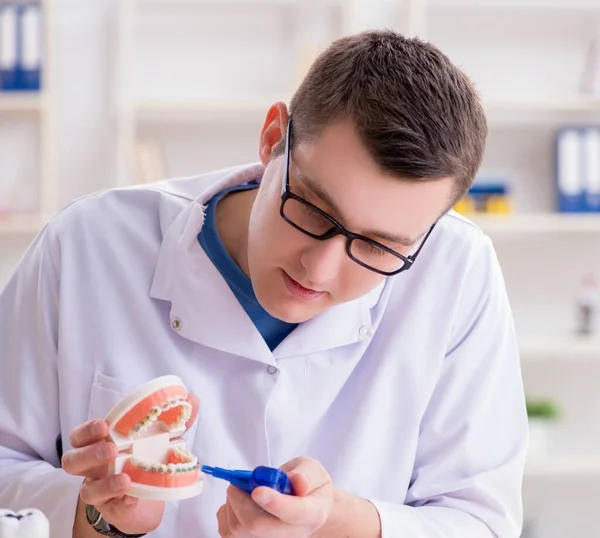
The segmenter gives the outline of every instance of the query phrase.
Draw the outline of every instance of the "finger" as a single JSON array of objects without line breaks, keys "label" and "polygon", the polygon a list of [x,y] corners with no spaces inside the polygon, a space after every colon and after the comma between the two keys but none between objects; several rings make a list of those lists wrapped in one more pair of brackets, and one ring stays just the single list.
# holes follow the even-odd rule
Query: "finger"
[{"label": "finger", "polygon": [[[135,534],[148,533],[152,532],[163,519],[166,505],[165,501],[148,499],[140,499],[126,494],[109,501],[101,506],[101,512],[105,520],[110,523],[117,526],[123,531],[129,533],[135,530]],[[143,501],[143,508],[138,510],[138,504]],[[131,530],[127,528],[131,526]]]},{"label": "finger", "polygon": [[316,529],[324,524],[330,511],[332,502],[332,485],[327,484],[313,491],[309,495],[302,497],[282,494],[277,491],[267,487],[256,488],[252,493],[252,499],[258,506],[282,522],[292,526],[302,526]]},{"label": "finger", "polygon": [[[245,526],[238,516],[236,511],[229,501],[225,506],[225,513],[227,532],[226,536],[238,538],[255,538],[255,534],[251,533]],[[256,520],[249,522],[248,528],[256,527]],[[253,504],[248,495],[240,490],[237,492],[244,494],[249,502]],[[256,536],[264,537],[264,534],[256,533]],[[264,515],[264,511],[259,509]]]},{"label": "finger", "polygon": [[245,492],[231,485],[227,491],[227,501],[228,527],[233,536],[246,536],[250,537],[259,536],[263,538],[267,536],[284,536],[290,534],[291,530],[290,528],[271,514],[264,510],[253,501],[252,497]]},{"label": "finger", "polygon": [[128,475],[121,473],[121,474],[97,480],[86,480],[83,484],[80,491],[80,497],[84,503],[96,506],[99,509],[114,499],[121,497],[125,494],[131,485],[131,481]]},{"label": "finger", "polygon": [[62,468],[68,473],[77,476],[87,476],[94,477],[99,476],[97,468],[106,466],[107,463],[113,460],[117,457],[118,453],[117,447],[111,442],[101,441],[92,445],[67,451],[63,455],[61,461]]},{"label": "finger", "polygon": [[217,513],[218,527],[219,536],[222,538],[230,538],[231,534],[229,531],[228,521],[227,514],[227,509],[226,505],[222,505],[219,509]]},{"label": "finger", "polygon": [[109,432],[108,422],[102,419],[94,419],[96,420],[91,420],[77,427],[71,432],[69,440],[72,447],[75,448],[80,448],[104,439],[108,436]]},{"label": "finger", "polygon": [[110,477],[110,476],[108,463],[100,466],[88,470],[84,477],[90,480],[97,480]]},{"label": "finger", "polygon": [[187,399],[192,405],[192,412],[190,418],[186,424],[186,428],[190,428],[193,424],[196,419],[198,412],[199,412],[200,402],[199,398],[194,394],[190,392]]},{"label": "finger", "polygon": [[305,457],[298,457],[283,465],[281,468],[288,476],[291,482],[294,495],[299,496],[305,496],[327,484],[332,482],[329,474],[320,462],[314,459]]}]

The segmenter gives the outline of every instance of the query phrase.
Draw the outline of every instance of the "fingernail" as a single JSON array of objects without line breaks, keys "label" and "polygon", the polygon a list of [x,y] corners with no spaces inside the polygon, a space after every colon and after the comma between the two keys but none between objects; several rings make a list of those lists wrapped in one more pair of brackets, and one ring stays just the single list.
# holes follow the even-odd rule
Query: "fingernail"
[{"label": "fingernail", "polygon": [[269,503],[271,496],[268,491],[262,490],[261,490],[254,492],[253,497],[256,503],[263,506]]},{"label": "fingernail", "polygon": [[102,425],[101,421],[97,420],[92,423],[92,435],[97,436],[101,435],[102,429]]},{"label": "fingernail", "polygon": [[112,454],[112,448],[109,444],[105,443],[99,447],[97,453],[98,459],[103,460],[107,460],[111,458]]}]

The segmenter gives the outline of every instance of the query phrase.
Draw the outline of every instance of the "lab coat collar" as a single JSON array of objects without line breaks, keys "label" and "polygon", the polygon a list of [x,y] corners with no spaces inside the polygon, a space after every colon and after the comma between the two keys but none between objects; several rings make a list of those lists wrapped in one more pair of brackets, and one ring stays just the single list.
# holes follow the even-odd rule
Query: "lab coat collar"
[{"label": "lab coat collar", "polygon": [[182,337],[215,349],[268,364],[275,364],[276,360],[311,354],[355,343],[370,336],[374,329],[370,311],[377,303],[385,286],[385,281],[369,293],[355,300],[336,306],[301,324],[272,352],[217,269],[208,258],[197,240],[197,236],[204,222],[205,205],[213,195],[230,186],[261,178],[264,170],[261,164],[254,164],[231,170],[215,180],[171,222],[165,228],[150,293],[152,298],[171,302],[170,322]]}]

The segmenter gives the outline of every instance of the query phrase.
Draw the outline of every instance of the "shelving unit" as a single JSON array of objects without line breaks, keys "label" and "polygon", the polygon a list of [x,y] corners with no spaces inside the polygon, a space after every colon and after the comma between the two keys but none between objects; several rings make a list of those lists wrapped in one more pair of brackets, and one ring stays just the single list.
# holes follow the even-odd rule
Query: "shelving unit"
[{"label": "shelving unit", "polygon": [[574,454],[549,457],[541,459],[533,459],[527,462],[525,477],[526,480],[554,480],[579,478],[590,479],[596,481],[600,478],[600,455],[588,455]]},{"label": "shelving unit", "polygon": [[600,337],[571,334],[569,335],[554,335],[520,336],[519,341],[519,347],[522,361],[537,364],[541,366],[547,366],[553,363],[563,363],[571,368],[586,365],[600,367]]},{"label": "shelving unit", "polygon": [[[0,238],[14,236],[31,236],[39,231],[48,216],[58,210],[59,188],[57,173],[57,145],[55,123],[57,112],[55,101],[53,97],[54,85],[53,76],[54,64],[53,49],[55,25],[53,21],[54,0],[41,0],[42,11],[43,39],[42,44],[43,50],[41,92],[0,92],[0,116],[3,122],[10,117],[11,122],[33,117],[38,124],[37,133],[39,141],[39,176],[36,187],[37,192],[35,213],[17,213],[6,215],[1,212],[4,208],[0,207]],[[33,155],[33,160],[38,156]]]},{"label": "shelving unit", "polygon": [[517,214],[505,215],[475,215],[467,217],[495,239],[518,234],[522,238],[526,235],[534,234],[539,237],[539,234],[600,234],[600,214],[591,214],[585,213],[577,214],[555,213],[550,212],[546,213]]},{"label": "shelving unit", "polygon": [[23,92],[16,93],[10,92],[0,92],[0,113],[12,113],[16,114],[25,113],[39,113],[46,108],[46,100],[43,95],[34,94]]}]

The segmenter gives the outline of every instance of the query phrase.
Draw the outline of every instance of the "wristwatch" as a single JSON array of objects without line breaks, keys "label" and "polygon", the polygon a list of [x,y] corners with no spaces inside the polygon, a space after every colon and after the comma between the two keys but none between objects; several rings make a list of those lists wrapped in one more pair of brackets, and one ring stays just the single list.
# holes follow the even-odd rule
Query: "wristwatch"
[{"label": "wristwatch", "polygon": [[88,522],[96,532],[102,535],[117,538],[141,538],[147,534],[126,534],[120,531],[115,527],[107,522],[97,508],[92,505],[86,505],[86,517]]}]

